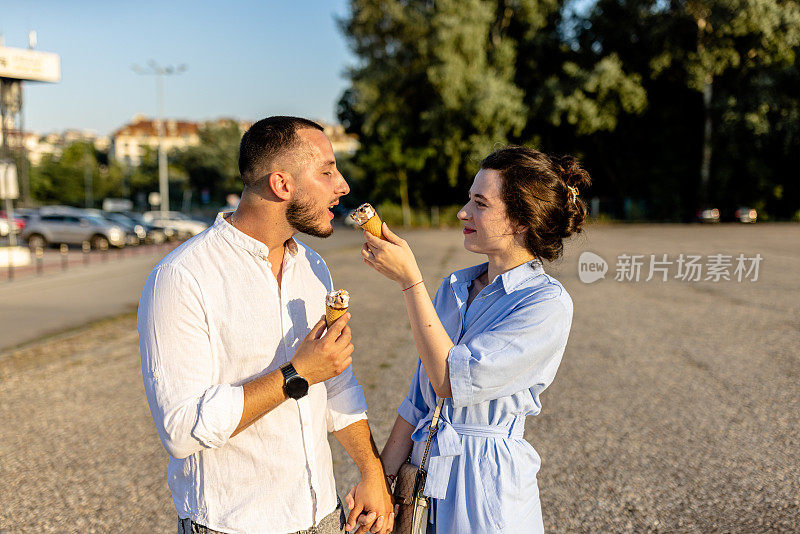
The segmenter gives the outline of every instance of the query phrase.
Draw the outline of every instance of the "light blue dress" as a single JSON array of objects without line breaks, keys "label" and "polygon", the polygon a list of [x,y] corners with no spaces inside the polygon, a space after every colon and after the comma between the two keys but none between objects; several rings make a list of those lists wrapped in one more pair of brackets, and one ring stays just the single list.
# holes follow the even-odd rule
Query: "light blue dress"
[{"label": "light blue dress", "polygon": [[[489,533],[543,533],[543,528],[537,480],[541,457],[523,437],[526,416],[539,414],[541,407],[539,395],[552,382],[565,348],[571,325],[573,309],[571,298],[559,282],[544,272],[541,263],[535,261],[518,266],[498,276],[479,293],[467,309],[469,283],[487,270],[488,263],[454,272],[445,278],[434,299],[434,306],[454,345],[448,356],[452,398],[445,399],[437,432],[432,443],[425,494],[433,498],[428,532],[440,534]],[[408,393],[397,413],[414,426],[412,460],[418,466],[422,456],[432,415],[438,400],[423,366],[419,362]]]}]

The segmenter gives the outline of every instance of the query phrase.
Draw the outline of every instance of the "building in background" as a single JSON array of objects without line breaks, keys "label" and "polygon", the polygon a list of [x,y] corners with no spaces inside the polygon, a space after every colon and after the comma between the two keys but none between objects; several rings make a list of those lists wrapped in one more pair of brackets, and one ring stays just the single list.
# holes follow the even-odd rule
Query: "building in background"
[{"label": "building in background", "polygon": [[359,147],[358,137],[354,134],[350,134],[346,133],[344,127],[339,124],[328,123],[323,121],[316,121],[324,128],[324,132],[328,137],[331,142],[334,154],[346,154],[350,155],[354,154]]},{"label": "building in background", "polygon": [[[112,133],[109,151],[109,156],[121,163],[133,166],[139,165],[148,147],[157,152],[159,140],[159,122],[141,115],[135,115],[131,122]],[[172,119],[167,119],[165,123],[163,143],[167,153],[174,149],[182,150],[199,144],[199,123]]]},{"label": "building in background", "polygon": [[[29,161],[32,165],[39,165],[44,157],[48,155],[59,157],[66,146],[74,142],[91,142],[97,151],[108,152],[110,145],[110,138],[106,136],[98,136],[94,131],[70,129],[60,133],[56,132],[44,134],[28,131],[22,132],[11,128],[8,132],[8,144],[13,150],[23,146]],[[0,132],[0,143],[2,143],[2,132]]]},{"label": "building in background", "polygon": [[[67,129],[62,132],[40,133],[29,131],[22,133],[14,129],[8,130],[9,146],[18,147],[23,144],[30,163],[35,166],[40,164],[45,156],[50,155],[59,157],[65,147],[74,142],[91,142],[97,151],[109,153],[109,158],[126,165],[135,166],[140,165],[147,146],[156,152],[158,144],[158,121],[148,118],[143,115],[135,115],[131,122],[119,128],[109,136],[102,136],[90,130]],[[255,122],[230,118],[221,118],[210,121],[200,122],[166,119],[164,143],[168,153],[174,149],[182,150],[200,144],[199,131],[205,124],[223,126],[234,123],[242,133],[246,132]],[[356,135],[346,133],[342,125],[321,121],[316,121],[321,125],[331,142],[335,154],[353,154],[360,146]]]},{"label": "building in background", "polygon": [[[155,151],[158,146],[158,120],[149,119],[143,115],[136,115],[129,124],[124,125],[111,135],[109,153],[110,158],[127,165],[139,166],[148,146]],[[164,147],[168,153],[174,149],[182,150],[200,144],[199,131],[205,123],[220,126],[235,123],[243,134],[252,126],[253,121],[238,120],[230,118],[220,118],[212,121],[196,122],[167,119],[165,125]],[[318,121],[331,141],[334,153],[353,154],[359,146],[357,136],[346,133],[342,125]]]}]

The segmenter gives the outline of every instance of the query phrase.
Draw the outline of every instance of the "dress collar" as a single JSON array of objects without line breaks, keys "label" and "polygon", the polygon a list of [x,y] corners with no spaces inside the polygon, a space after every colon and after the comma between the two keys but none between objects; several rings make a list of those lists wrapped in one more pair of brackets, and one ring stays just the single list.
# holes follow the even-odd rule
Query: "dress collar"
[{"label": "dress collar", "polygon": [[[269,253],[269,247],[262,242],[246,234],[235,227],[225,219],[233,212],[220,212],[217,217],[214,223],[214,229],[225,239],[231,243],[242,248],[255,255],[266,259]],[[293,256],[297,255],[299,248],[295,239],[291,236],[285,243],[285,249]]]},{"label": "dress collar", "polygon": [[[543,264],[538,260],[534,260],[524,263],[501,274],[494,279],[489,285],[501,284],[508,294],[518,288],[528,281],[544,273]],[[448,277],[451,284],[465,283],[470,282],[475,279],[488,269],[488,262],[459,270],[454,272]]]}]

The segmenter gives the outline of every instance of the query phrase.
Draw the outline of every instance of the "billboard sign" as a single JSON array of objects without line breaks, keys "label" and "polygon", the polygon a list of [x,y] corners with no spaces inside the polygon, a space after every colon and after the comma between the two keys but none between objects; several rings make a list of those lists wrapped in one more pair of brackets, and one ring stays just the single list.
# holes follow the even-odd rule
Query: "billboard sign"
[{"label": "billboard sign", "polygon": [[33,50],[0,46],[0,77],[23,80],[46,82],[59,82],[61,77],[60,64],[60,58],[58,54]]}]

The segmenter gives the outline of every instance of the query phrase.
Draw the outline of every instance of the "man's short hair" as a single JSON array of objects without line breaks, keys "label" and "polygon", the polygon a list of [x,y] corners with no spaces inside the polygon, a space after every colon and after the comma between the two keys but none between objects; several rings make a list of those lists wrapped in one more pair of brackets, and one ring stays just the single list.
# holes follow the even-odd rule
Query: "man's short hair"
[{"label": "man's short hair", "polygon": [[282,157],[299,148],[302,141],[297,134],[297,130],[310,128],[324,131],[323,127],[313,121],[303,118],[288,116],[273,116],[258,121],[243,135],[240,145],[238,164],[239,170],[245,187],[252,187],[262,178],[271,171],[277,170],[271,167]]}]

